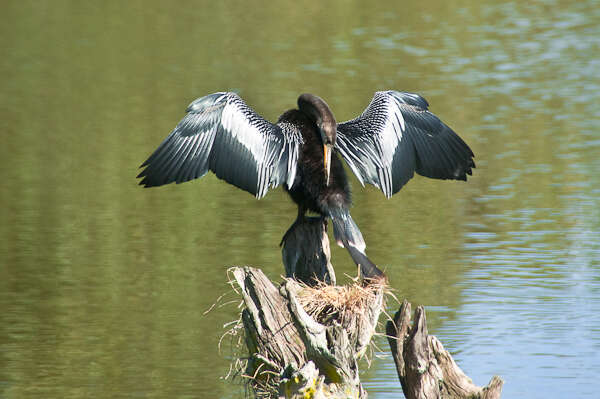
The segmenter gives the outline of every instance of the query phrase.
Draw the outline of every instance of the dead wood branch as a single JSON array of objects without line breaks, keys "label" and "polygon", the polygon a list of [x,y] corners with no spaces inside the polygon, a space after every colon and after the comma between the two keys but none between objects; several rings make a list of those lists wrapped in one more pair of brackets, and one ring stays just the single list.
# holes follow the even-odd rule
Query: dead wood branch
[{"label": "dead wood branch", "polygon": [[330,247],[326,229],[326,221],[319,217],[305,218],[302,222],[296,223],[289,229],[282,241],[282,255],[286,276],[302,282],[310,286],[320,283],[324,283],[332,285],[336,285],[336,279],[332,264],[330,262]]},{"label": "dead wood branch", "polygon": [[413,325],[410,326],[411,305],[405,299],[392,321],[388,321],[386,328],[389,343],[396,366],[397,373],[405,395],[407,399],[455,398],[474,399],[499,399],[503,382],[499,377],[494,376],[488,385],[482,388],[475,385],[471,381],[457,365],[450,354],[436,337],[428,335],[424,308],[420,306],[415,310]]},{"label": "dead wood branch", "polygon": [[[314,289],[288,278],[278,290],[259,269],[245,267],[232,269],[234,277],[241,290],[246,307],[242,315],[250,358],[245,374],[253,377],[252,386],[259,397],[294,397],[309,389],[315,389],[325,398],[364,397],[364,391],[360,383],[357,360],[364,352],[375,330],[377,319],[383,303],[383,285],[359,287],[363,299],[361,308],[348,306],[338,301],[333,301],[333,305],[311,304],[311,292],[313,301],[324,301],[320,296],[314,296]],[[328,287],[336,290],[343,296],[347,287]],[[345,298],[355,302],[357,298]],[[310,315],[305,308],[311,310]]]}]

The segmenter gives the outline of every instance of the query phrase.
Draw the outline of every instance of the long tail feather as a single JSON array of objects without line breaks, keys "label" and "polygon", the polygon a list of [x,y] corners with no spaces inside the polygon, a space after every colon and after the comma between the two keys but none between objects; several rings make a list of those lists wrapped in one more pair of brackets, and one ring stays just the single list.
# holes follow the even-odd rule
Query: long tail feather
[{"label": "long tail feather", "polygon": [[355,263],[361,268],[361,272],[364,278],[380,278],[386,276],[364,253],[359,251],[351,245],[347,245],[346,247],[352,258]]},{"label": "long tail feather", "polygon": [[384,276],[384,273],[372,262],[368,258],[365,253],[366,244],[358,227],[352,218],[348,210],[344,208],[330,209],[330,216],[332,220],[334,229],[334,235],[338,245],[346,248],[350,254],[354,262],[360,266],[363,277],[368,278],[379,278]]},{"label": "long tail feather", "polygon": [[344,241],[346,241],[361,252],[365,252],[366,245],[359,229],[355,222],[353,220],[348,210],[344,208],[330,209],[330,216],[332,220],[334,231],[334,236],[339,246],[344,247]]}]

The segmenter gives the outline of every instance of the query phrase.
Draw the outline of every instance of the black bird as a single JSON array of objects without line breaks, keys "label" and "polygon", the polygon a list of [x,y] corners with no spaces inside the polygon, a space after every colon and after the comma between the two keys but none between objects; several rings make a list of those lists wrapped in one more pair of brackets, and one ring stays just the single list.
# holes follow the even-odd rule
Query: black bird
[{"label": "black bird", "polygon": [[187,114],[149,158],[140,166],[144,168],[138,177],[146,188],[175,182],[180,183],[201,177],[210,170],[222,179],[261,198],[272,188],[283,185],[298,206],[298,223],[308,210],[332,219],[336,241],[347,248],[355,262],[360,265],[366,277],[382,274],[364,255],[365,245],[362,235],[349,213],[351,201],[349,184],[342,164],[335,152],[340,153],[363,186],[365,182],[375,185],[389,198],[417,173],[430,178],[465,180],[475,166],[471,149],[455,132],[428,111],[428,102],[417,94],[393,91],[376,92],[371,102],[361,115],[355,119],[338,124],[327,104],[320,97],[310,94],[302,94],[298,99],[298,109],[291,109],[282,114],[276,124],[268,122],[255,112],[234,92],[221,92],[208,95],[192,102],[187,109]]}]

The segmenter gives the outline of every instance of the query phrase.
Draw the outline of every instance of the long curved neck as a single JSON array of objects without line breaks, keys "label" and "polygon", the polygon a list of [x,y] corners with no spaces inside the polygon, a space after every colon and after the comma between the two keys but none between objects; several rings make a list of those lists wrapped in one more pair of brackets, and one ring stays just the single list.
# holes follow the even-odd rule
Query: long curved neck
[{"label": "long curved neck", "polygon": [[299,110],[306,114],[317,126],[320,132],[324,144],[334,145],[336,140],[337,123],[333,114],[328,105],[319,97],[312,94],[306,93],[299,96],[298,101]]}]

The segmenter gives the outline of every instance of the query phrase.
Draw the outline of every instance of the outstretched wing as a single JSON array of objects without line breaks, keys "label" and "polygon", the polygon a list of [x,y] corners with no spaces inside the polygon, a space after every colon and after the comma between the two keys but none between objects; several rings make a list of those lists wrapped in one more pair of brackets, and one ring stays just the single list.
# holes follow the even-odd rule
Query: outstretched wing
[{"label": "outstretched wing", "polygon": [[413,177],[415,171],[419,174],[431,178],[465,180],[467,174],[471,175],[475,166],[471,149],[455,132],[429,111],[427,101],[417,94],[393,91],[376,92],[370,104],[358,118],[338,124],[336,146],[362,185],[366,182],[374,185],[381,189],[388,198],[400,190],[403,185]]},{"label": "outstretched wing", "polygon": [[302,140],[300,133],[287,126],[285,132],[282,127],[270,123],[253,111],[237,94],[230,92],[221,92],[208,95],[192,102],[187,109],[187,114],[149,158],[140,166],[145,168],[138,176],[141,180],[140,185],[147,187],[158,186],[174,182],[180,183],[201,177],[210,169],[218,177],[260,198],[264,196],[268,190],[286,182],[291,187],[295,177],[299,146]]}]

